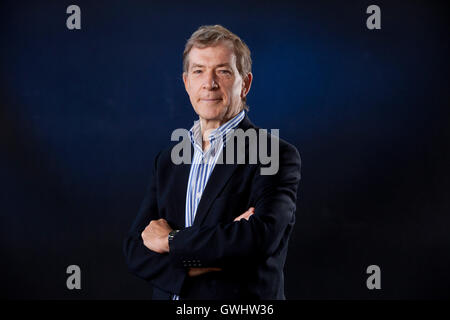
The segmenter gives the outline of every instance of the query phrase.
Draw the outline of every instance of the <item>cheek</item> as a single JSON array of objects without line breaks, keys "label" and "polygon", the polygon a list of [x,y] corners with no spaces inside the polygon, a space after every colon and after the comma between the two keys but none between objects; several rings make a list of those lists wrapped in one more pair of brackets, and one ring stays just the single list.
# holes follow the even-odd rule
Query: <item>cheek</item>
[{"label": "cheek", "polygon": [[240,96],[241,88],[241,83],[239,82],[232,82],[234,83],[230,83],[227,87],[227,95],[231,98],[235,97],[236,96]]},{"label": "cheek", "polygon": [[198,83],[200,82],[195,80],[197,79],[190,79],[188,83],[187,90],[188,91],[190,95],[196,94],[198,91],[200,87]]},{"label": "cheek", "polygon": [[242,88],[240,83],[236,84],[235,84],[233,88],[233,97],[238,98],[240,98]]}]

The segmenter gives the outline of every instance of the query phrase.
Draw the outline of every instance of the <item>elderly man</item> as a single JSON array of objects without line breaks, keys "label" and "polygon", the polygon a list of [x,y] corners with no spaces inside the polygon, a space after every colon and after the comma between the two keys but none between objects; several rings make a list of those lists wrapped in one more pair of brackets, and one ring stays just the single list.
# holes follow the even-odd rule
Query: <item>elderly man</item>
[{"label": "elderly man", "polygon": [[[124,251],[130,271],[153,284],[153,299],[285,299],[283,269],[286,257],[289,239],[295,220],[296,198],[300,175],[300,157],[295,147],[280,139],[275,139],[279,145],[271,151],[278,157],[279,167],[276,173],[263,175],[261,169],[265,165],[260,161],[249,163],[249,150],[261,150],[261,136],[255,141],[246,142],[244,146],[230,144],[236,130],[261,132],[247,117],[248,108],[246,100],[252,81],[250,50],[240,38],[222,26],[201,26],[187,42],[183,56],[183,81],[191,103],[199,118],[190,130],[190,144],[193,158],[190,163],[175,164],[172,158],[173,145],[159,153],[155,159],[151,181],[144,200],[124,244]],[[244,152],[245,163],[218,161],[231,145],[235,153]],[[272,135],[267,135],[266,140],[274,139]],[[257,143],[259,149],[253,147]]]}]

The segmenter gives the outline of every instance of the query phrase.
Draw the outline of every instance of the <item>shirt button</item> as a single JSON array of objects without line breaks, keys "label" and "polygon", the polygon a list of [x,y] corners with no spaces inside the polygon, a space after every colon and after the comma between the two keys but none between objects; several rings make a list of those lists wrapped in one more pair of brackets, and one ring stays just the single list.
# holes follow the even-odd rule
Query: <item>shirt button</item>
[{"label": "shirt button", "polygon": [[202,193],[201,192],[197,192],[196,196],[197,198],[201,198]]}]

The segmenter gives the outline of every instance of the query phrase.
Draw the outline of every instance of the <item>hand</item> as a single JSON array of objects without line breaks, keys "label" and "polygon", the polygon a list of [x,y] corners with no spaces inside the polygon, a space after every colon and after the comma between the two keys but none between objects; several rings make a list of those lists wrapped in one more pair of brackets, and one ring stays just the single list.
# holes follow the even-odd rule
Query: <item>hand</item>
[{"label": "hand", "polygon": [[141,234],[142,239],[145,246],[149,249],[157,253],[165,253],[169,252],[168,235],[173,230],[170,226],[165,219],[160,219],[156,220],[152,220],[144,230]]},{"label": "hand", "polygon": [[[200,267],[196,267],[192,268],[188,268],[188,276],[190,277],[194,277],[199,276],[203,274],[215,271],[222,271],[222,269],[221,268],[209,267],[204,267],[206,268]],[[254,214],[254,207],[250,207],[247,211],[242,214],[234,219],[234,222],[244,219],[248,220],[250,216]]]},{"label": "hand", "polygon": [[254,209],[254,207],[250,207],[247,211],[242,214],[234,219],[234,222],[241,221],[239,220],[244,219],[249,220],[250,216],[254,214],[255,207]]},{"label": "hand", "polygon": [[219,271],[223,270],[221,268],[211,267],[204,267],[206,268],[200,267],[196,267],[192,268],[189,268],[188,271],[188,276],[190,277],[194,277],[199,276],[203,274],[215,271]]}]

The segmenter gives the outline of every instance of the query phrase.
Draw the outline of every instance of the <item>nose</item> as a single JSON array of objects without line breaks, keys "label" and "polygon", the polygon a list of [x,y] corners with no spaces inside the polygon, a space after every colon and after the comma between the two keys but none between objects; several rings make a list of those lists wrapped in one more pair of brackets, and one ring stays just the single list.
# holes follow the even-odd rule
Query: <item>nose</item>
[{"label": "nose", "polygon": [[202,87],[207,90],[212,90],[218,88],[217,80],[216,80],[214,72],[209,71],[211,72],[206,72],[206,73]]}]

